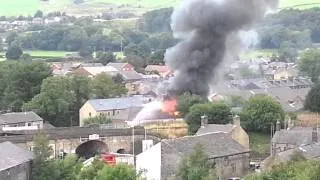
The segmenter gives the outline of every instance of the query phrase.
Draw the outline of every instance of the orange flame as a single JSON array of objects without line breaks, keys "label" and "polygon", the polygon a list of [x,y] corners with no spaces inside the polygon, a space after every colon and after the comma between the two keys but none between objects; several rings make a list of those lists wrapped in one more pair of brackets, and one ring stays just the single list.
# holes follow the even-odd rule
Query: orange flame
[{"label": "orange flame", "polygon": [[171,115],[176,115],[177,113],[176,109],[177,103],[178,102],[174,99],[172,100],[164,100],[162,103],[162,111],[167,113]]}]

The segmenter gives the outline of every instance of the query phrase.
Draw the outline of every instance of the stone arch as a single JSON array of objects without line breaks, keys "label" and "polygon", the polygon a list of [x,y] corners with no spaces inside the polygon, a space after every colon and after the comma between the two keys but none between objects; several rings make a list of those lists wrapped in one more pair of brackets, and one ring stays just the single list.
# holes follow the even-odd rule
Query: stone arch
[{"label": "stone arch", "polygon": [[126,154],[127,153],[125,149],[123,148],[121,148],[117,150],[116,153],[122,154]]},{"label": "stone arch", "polygon": [[79,157],[83,158],[88,159],[95,156],[100,154],[104,152],[108,152],[108,146],[104,142],[97,140],[91,140],[86,142],[85,142],[79,145],[76,149],[76,153]]}]

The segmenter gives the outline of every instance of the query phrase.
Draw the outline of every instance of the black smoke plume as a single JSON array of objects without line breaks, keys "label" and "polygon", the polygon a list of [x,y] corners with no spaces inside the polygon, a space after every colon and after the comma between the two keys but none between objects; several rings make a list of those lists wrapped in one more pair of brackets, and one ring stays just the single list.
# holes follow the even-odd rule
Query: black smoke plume
[{"label": "black smoke plume", "polygon": [[209,94],[210,84],[215,76],[215,72],[223,60],[228,49],[232,49],[232,42],[227,43],[228,36],[233,35],[241,30],[247,30],[251,29],[255,22],[261,20],[264,16],[267,10],[277,7],[278,0],[185,0],[179,8],[175,10],[172,16],[172,21],[171,26],[175,37],[181,39],[181,42],[166,51],[165,58],[166,64],[175,71],[175,76],[172,80],[168,88],[168,95],[175,96],[187,92],[200,95],[205,97]]}]

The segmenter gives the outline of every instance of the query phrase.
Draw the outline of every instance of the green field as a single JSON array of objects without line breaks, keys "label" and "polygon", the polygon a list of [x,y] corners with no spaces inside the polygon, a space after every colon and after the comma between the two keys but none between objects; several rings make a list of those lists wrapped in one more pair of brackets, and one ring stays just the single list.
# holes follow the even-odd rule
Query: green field
[{"label": "green field", "polygon": [[261,56],[265,57],[270,56],[274,55],[273,54],[277,55],[278,53],[279,52],[275,49],[265,49],[261,50],[259,49],[255,49],[253,50],[249,50],[244,52],[240,54],[240,60],[249,60],[260,57]]},{"label": "green field", "polygon": [[[66,54],[70,54],[74,52],[58,51],[45,51],[37,50],[35,51],[24,51],[24,53],[28,53],[29,54],[33,57],[57,57],[55,58],[65,57]],[[0,55],[5,55],[5,52],[0,52]],[[3,60],[5,59],[0,59],[0,61]]]},{"label": "green field", "polygon": [[[39,9],[47,13],[54,11],[64,11],[70,14],[77,15],[81,15],[101,12],[105,12],[111,9],[114,11],[126,11],[126,10],[140,14],[146,11],[153,9],[165,7],[177,6],[182,0],[120,0],[116,1],[112,0],[87,0],[82,4],[78,5],[74,4],[72,0],[50,0],[45,2],[38,0],[0,0],[0,15],[12,16],[25,15],[32,15]],[[301,4],[320,3],[319,0],[280,0],[280,8],[289,7]],[[302,6],[297,8],[308,8],[316,6],[320,6],[320,4],[314,5]]]}]

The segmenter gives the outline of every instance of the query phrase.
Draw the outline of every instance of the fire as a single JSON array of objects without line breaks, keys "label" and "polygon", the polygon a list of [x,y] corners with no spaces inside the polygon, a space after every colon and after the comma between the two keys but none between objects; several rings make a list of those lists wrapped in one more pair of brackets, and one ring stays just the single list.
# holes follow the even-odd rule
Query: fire
[{"label": "fire", "polygon": [[162,107],[161,109],[162,111],[167,113],[171,115],[177,115],[178,113],[176,109],[177,103],[178,102],[174,99],[170,99],[172,100],[164,100],[162,103]]}]

